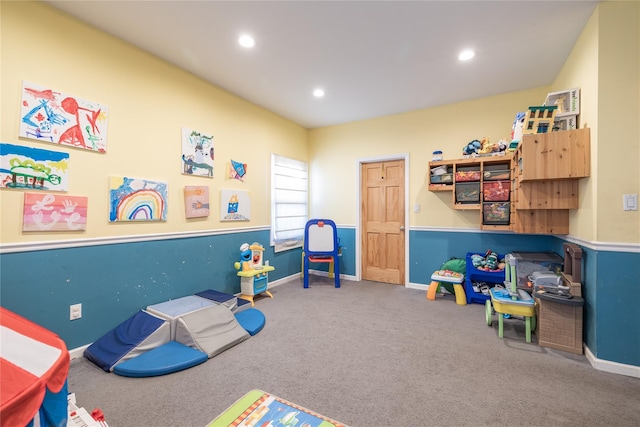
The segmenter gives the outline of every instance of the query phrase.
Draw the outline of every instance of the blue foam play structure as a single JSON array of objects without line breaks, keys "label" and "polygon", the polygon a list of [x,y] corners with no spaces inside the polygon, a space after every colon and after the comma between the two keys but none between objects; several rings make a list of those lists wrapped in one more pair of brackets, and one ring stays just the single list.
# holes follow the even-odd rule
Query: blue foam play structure
[{"label": "blue foam play structure", "polygon": [[225,305],[235,312],[241,309],[246,308],[250,305],[250,302],[246,300],[237,298],[235,295],[232,295],[218,291],[212,290],[206,290],[201,292],[196,293],[195,295]]},{"label": "blue foam play structure", "polygon": [[252,336],[256,334],[262,330],[266,322],[266,318],[262,312],[254,308],[249,308],[245,310],[237,313],[236,312],[235,317],[239,324]]},{"label": "blue foam play structure", "polygon": [[113,372],[121,376],[134,377],[145,377],[165,375],[192,367],[202,363],[208,360],[208,354],[184,345],[175,341],[171,341],[165,344],[119,364],[114,367]]},{"label": "blue foam play structure", "polygon": [[84,352],[84,356],[107,372],[112,371],[114,366],[119,363],[135,357],[146,351],[160,346],[170,341],[170,326],[168,321],[153,315],[143,310],[141,310],[134,315],[91,344]]},{"label": "blue foam play structure", "polygon": [[250,337],[262,330],[266,322],[265,315],[254,307],[239,311],[237,302],[232,301],[235,296],[210,290],[201,292],[202,296],[188,296],[149,306],[146,310],[141,310],[90,345],[83,355],[105,371],[128,377],[148,377],[168,374],[195,366]]}]

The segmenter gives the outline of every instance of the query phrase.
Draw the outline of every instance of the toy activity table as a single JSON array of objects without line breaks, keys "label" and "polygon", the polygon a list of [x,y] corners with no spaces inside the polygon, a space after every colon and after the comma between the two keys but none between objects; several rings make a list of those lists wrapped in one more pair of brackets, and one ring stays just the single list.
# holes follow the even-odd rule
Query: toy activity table
[{"label": "toy activity table", "polygon": [[457,305],[465,305],[467,304],[465,291],[462,285],[464,279],[464,275],[450,270],[438,270],[433,273],[431,277],[432,282],[429,286],[426,296],[427,300],[435,300],[435,296],[440,282],[447,282],[453,284],[456,301]]},{"label": "toy activity table", "polygon": [[519,289],[517,297],[512,295],[504,289],[490,288],[490,299],[486,301],[486,317],[487,325],[491,327],[492,321],[492,311],[494,310],[498,315],[499,333],[499,337],[503,339],[504,325],[504,315],[524,316],[526,325],[526,342],[531,343],[531,333],[535,328],[535,301],[529,294]]}]

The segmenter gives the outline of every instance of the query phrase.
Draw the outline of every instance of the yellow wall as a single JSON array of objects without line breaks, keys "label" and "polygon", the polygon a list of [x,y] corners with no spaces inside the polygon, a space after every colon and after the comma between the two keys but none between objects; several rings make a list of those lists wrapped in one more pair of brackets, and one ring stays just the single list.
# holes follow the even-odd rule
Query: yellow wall
[{"label": "yellow wall", "polygon": [[580,88],[580,104],[579,127],[590,127],[591,159],[591,177],[579,180],[579,209],[570,211],[570,234],[574,236],[589,240],[596,240],[596,220],[597,212],[595,204],[597,188],[598,172],[596,155],[598,143],[598,51],[599,9],[597,8],[589,20],[552,86],[552,91],[558,91],[573,88]]},{"label": "yellow wall", "polygon": [[607,241],[640,243],[640,211],[622,211],[622,194],[640,193],[640,74],[640,2],[606,2],[599,5],[599,12],[600,29],[598,39],[599,70],[598,123],[598,144],[596,154],[598,172],[597,187],[597,241]]},{"label": "yellow wall", "polygon": [[[89,196],[87,231],[82,233],[21,233],[23,191],[1,190],[1,243],[57,240],[192,231],[266,225],[270,223],[270,152],[306,161],[308,130],[215,87],[188,73],[132,46],[82,23],[42,3],[28,2],[2,2],[1,89],[1,123],[0,140],[4,143],[70,152],[69,194]],[[103,154],[18,138],[22,80],[106,105],[109,109],[107,153]],[[166,222],[108,223],[108,177],[112,175],[163,181],[168,183],[168,214]],[[181,175],[181,130],[182,126],[215,135],[214,179]],[[252,198],[251,222],[219,222],[220,188],[248,190]],[[211,216],[201,220],[185,220],[183,190],[185,185],[209,185]],[[249,164],[245,183],[224,178],[229,159]]]},{"label": "yellow wall", "polygon": [[622,194],[640,194],[640,57],[640,2],[601,2],[590,19],[553,85],[553,90],[575,87],[581,87],[581,103],[580,126],[591,127],[591,177],[580,181],[580,209],[571,212],[571,235],[590,240],[605,242],[640,243],[640,211],[623,211]]},{"label": "yellow wall", "polygon": [[312,216],[332,215],[341,224],[357,224],[357,159],[405,153],[410,155],[410,192],[408,209],[412,210],[414,204],[420,204],[420,213],[410,213],[410,226],[461,227],[477,228],[480,222],[478,213],[451,210],[451,193],[431,193],[427,191],[427,164],[434,150],[443,150],[445,158],[460,158],[460,148],[471,139],[489,136],[493,142],[507,136],[515,113],[544,100],[548,92],[577,87],[581,88],[581,108],[579,126],[591,128],[591,177],[580,180],[580,208],[570,212],[570,235],[587,241],[625,243],[640,243],[640,212],[622,210],[622,194],[640,194],[640,83],[640,2],[601,2],[584,29],[552,86],[496,96],[440,107],[331,127],[311,130],[310,137]]},{"label": "yellow wall", "polygon": [[[433,108],[308,131],[295,124],[247,102],[126,43],[90,27],[40,2],[2,2],[0,141],[70,152],[70,195],[89,195],[88,225],[86,233],[21,233],[22,191],[0,190],[1,240],[6,243],[205,230],[269,225],[269,156],[271,152],[303,160],[310,159],[310,215],[332,217],[340,224],[357,224],[357,160],[409,153],[409,209],[419,203],[420,213],[410,213],[410,226],[479,227],[479,213],[451,210],[451,194],[427,192],[428,163],[434,150],[443,150],[445,158],[459,158],[463,146],[472,139],[488,137],[493,141],[508,138],[515,113],[544,100],[548,91],[581,87],[581,124],[592,128],[592,176],[580,182],[580,209],[571,213],[571,236],[593,241],[638,242],[640,237],[638,212],[622,212],[622,194],[640,192],[639,55],[638,2],[604,2],[598,6],[553,85]],[[109,106],[108,154],[71,149],[18,138],[21,80],[43,85]],[[169,207],[167,223],[108,224],[107,178],[113,174],[169,182]],[[215,135],[215,179],[180,175],[180,129],[184,126]],[[252,220],[248,223],[221,223],[218,219],[220,188],[247,189],[252,195]],[[185,220],[182,193],[184,185],[209,185],[213,212],[207,220]],[[246,183],[224,179],[227,162],[232,158],[249,164]]]},{"label": "yellow wall", "polygon": [[[329,215],[340,224],[356,224],[359,210],[356,205],[358,185],[358,159],[389,156],[404,153],[409,153],[410,192],[409,196],[410,226],[480,228],[480,212],[453,211],[452,206],[452,194],[448,192],[433,193],[428,191],[428,163],[431,159],[433,151],[442,150],[446,159],[462,158],[462,147],[472,140],[487,137],[494,143],[503,138],[509,139],[513,120],[517,112],[526,110],[528,106],[543,103],[550,87],[542,87],[529,90],[505,94],[454,104],[335,126],[311,130],[309,150],[310,160],[311,215],[319,217]],[[420,213],[413,213],[414,204],[420,204]]]}]

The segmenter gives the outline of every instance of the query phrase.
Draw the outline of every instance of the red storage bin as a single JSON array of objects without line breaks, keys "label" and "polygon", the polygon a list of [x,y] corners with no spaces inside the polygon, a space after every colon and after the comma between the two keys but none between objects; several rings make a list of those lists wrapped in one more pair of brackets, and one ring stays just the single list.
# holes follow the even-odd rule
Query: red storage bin
[{"label": "red storage bin", "polygon": [[508,201],[510,196],[510,181],[494,181],[490,182],[483,182],[483,193],[484,201]]},{"label": "red storage bin", "polygon": [[481,174],[479,170],[472,170],[466,171],[462,170],[458,170],[455,174],[455,181],[457,182],[461,182],[480,181],[481,177]]}]

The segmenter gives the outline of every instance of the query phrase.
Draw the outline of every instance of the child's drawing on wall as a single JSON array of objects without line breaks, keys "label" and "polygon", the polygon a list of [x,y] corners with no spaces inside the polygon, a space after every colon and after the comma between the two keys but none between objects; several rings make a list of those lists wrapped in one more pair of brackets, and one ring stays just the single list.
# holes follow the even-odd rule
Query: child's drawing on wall
[{"label": "child's drawing on wall", "polygon": [[184,190],[185,208],[185,212],[186,218],[208,217],[210,209],[209,198],[209,188],[206,186],[185,186]]},{"label": "child's drawing on wall", "polygon": [[41,86],[23,81],[21,109],[20,136],[22,137],[106,153],[108,107],[97,103],[88,101]]},{"label": "child's drawing on wall", "polygon": [[221,194],[220,221],[250,221],[251,202],[249,194],[247,191],[237,190],[232,190],[222,189]]},{"label": "child's drawing on wall", "polygon": [[165,221],[167,213],[167,183],[124,177],[109,177],[110,211],[109,218],[110,222],[130,221]]},{"label": "child's drawing on wall", "polygon": [[183,127],[182,130],[182,173],[188,175],[204,176],[212,178],[214,169],[214,149],[213,142],[214,136],[208,135]]},{"label": "child's drawing on wall", "polygon": [[58,195],[41,193],[24,193],[24,199],[23,222],[23,231],[27,232],[40,231],[82,231],[86,230],[88,198],[83,196]]},{"label": "child's drawing on wall", "polygon": [[247,164],[242,163],[237,161],[231,160],[229,167],[229,178],[238,180],[243,181],[247,171]]},{"label": "child's drawing on wall", "polygon": [[59,191],[66,192],[68,188],[68,176],[69,154],[61,152],[47,150],[4,143],[0,143],[0,188]]}]

